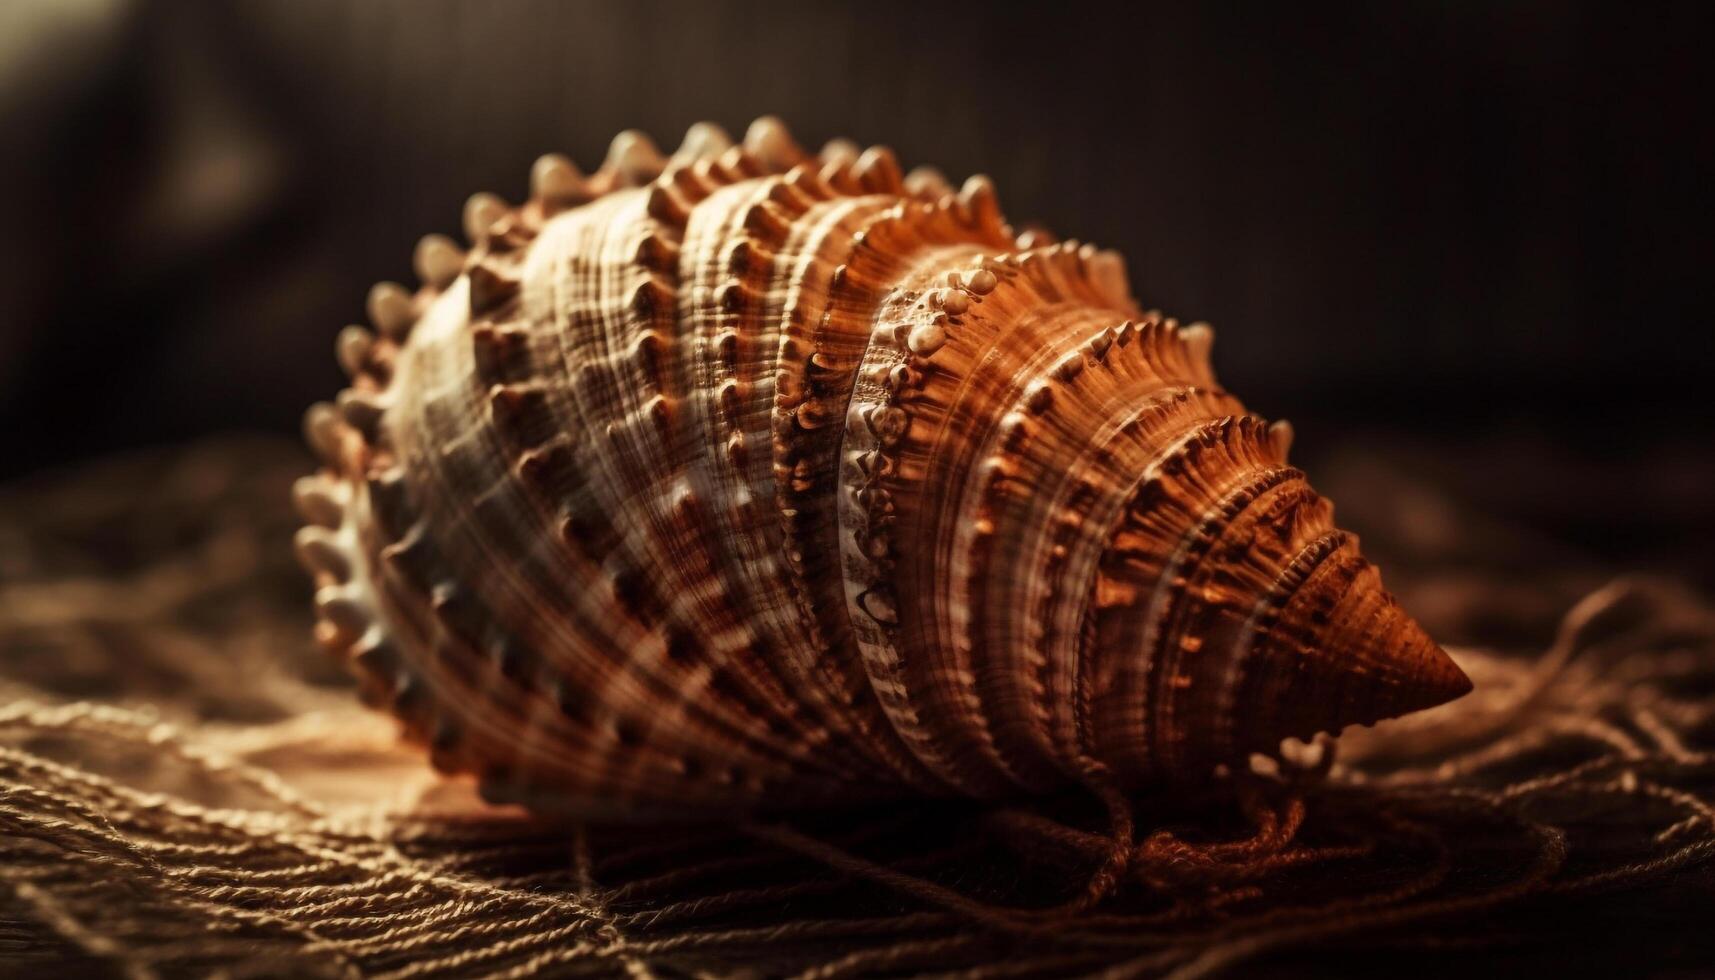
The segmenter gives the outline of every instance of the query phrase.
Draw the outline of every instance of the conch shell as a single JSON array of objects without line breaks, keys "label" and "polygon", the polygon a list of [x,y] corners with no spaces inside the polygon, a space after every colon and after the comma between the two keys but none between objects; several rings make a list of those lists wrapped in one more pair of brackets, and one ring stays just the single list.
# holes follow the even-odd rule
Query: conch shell
[{"label": "conch shell", "polygon": [[307,435],[326,468],[299,483],[300,554],[317,581],[318,639],[356,664],[368,700],[390,706],[443,769],[476,774],[488,795],[548,808],[619,813],[818,805],[915,794],[993,798],[1097,781],[1126,787],[1202,778],[1249,752],[1442,703],[1470,689],[1465,675],[1405,616],[1286,454],[1292,430],[1251,416],[1211,375],[1211,331],[1138,308],[1117,254],[1008,228],[983,176],[955,191],[931,169],[904,176],[890,151],[837,141],[811,156],[766,117],[735,147],[717,127],[700,123],[665,160],[640,133],[621,134],[601,168],[587,178],[561,156],[539,160],[523,206],[477,194],[464,211],[471,251],[431,235],[417,249],[418,291],[383,282],[368,297],[375,332],[351,326],[336,343],[352,386],[307,414]]}]

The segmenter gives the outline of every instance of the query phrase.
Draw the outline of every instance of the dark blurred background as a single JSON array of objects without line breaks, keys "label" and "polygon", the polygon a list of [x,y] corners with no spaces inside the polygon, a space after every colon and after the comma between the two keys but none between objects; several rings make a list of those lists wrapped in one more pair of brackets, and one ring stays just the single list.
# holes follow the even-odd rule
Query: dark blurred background
[{"label": "dark blurred background", "polygon": [[616,131],[640,127],[669,150],[690,123],[709,118],[737,135],[756,114],[779,113],[810,148],[835,135],[892,145],[907,166],[931,162],[952,177],[993,174],[1010,218],[1121,249],[1142,303],[1217,325],[1216,362],[1225,382],[1262,414],[1293,419],[1308,469],[1396,458],[1426,481],[1580,552],[1631,565],[1670,566],[1709,585],[1715,534],[1715,413],[1708,405],[1715,350],[1710,319],[1711,5],[1546,3],[1266,4],[1169,8],[1038,5],[1015,11],[979,4],[360,2],[143,3],[133,0],[8,0],[0,8],[0,166],[7,190],[0,230],[0,475],[13,476],[118,450],[232,431],[295,432],[303,407],[341,384],[330,349],[338,327],[358,319],[371,281],[410,280],[409,252],[422,232],[456,230],[462,201],[476,189],[521,198],[532,159],[557,149],[594,168]]}]

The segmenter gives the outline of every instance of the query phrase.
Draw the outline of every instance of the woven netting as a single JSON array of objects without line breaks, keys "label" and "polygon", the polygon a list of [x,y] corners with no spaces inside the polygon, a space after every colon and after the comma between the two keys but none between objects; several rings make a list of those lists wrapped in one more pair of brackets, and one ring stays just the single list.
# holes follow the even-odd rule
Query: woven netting
[{"label": "woven netting", "polygon": [[[1602,963],[1708,965],[1715,957],[1709,926],[1715,850],[1715,610],[1670,582],[1619,579],[1560,606],[1564,617],[1529,651],[1453,648],[1478,690],[1457,704],[1321,744],[1286,747],[1222,789],[1105,802],[1077,796],[996,806],[925,804],[708,826],[604,827],[538,823],[521,811],[483,806],[466,783],[434,775],[385,720],[357,706],[340,672],[308,642],[307,585],[290,562],[287,486],[307,465],[296,451],[271,442],[232,441],[36,479],[0,494],[0,968],[133,976],[836,976],[877,974],[1203,976],[1244,967],[1288,976],[1386,967],[1391,976],[1429,975],[1460,964],[1602,968]],[[1532,592],[1517,574],[1422,598],[1434,628],[1473,602]]]}]

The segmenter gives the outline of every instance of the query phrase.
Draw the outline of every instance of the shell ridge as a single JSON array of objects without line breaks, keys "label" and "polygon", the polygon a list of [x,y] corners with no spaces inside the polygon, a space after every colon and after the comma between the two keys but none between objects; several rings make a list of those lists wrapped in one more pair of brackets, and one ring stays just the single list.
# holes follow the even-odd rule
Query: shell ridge
[{"label": "shell ridge", "polygon": [[[1034,751],[1031,738],[1005,722],[1028,710],[1034,699],[981,683],[981,676],[993,673],[963,611],[971,607],[954,596],[966,550],[957,545],[963,531],[975,526],[975,508],[962,504],[972,487],[989,486],[1006,475],[1005,459],[973,453],[1001,423],[1012,419],[985,410],[987,405],[1004,403],[1004,396],[978,402],[992,385],[1007,386],[1078,341],[1079,334],[1122,318],[1129,307],[1105,310],[1091,301],[1106,298],[1083,279],[1075,256],[1061,248],[1024,254],[1004,253],[971,269],[936,268],[930,281],[946,287],[927,291],[922,310],[931,320],[910,329],[906,344],[913,362],[930,378],[911,400],[934,434],[923,438],[923,471],[893,481],[910,511],[912,482],[928,487],[952,480],[940,509],[922,507],[913,540],[932,543],[915,551],[915,579],[932,583],[926,590],[930,638],[921,645],[937,654],[922,690],[943,697],[929,709],[935,717],[953,719],[948,737],[963,748],[962,764],[970,767],[972,754],[1018,786],[1041,789],[1060,781],[1051,750]],[[963,279],[984,273],[979,289],[968,289]],[[918,333],[932,329],[936,337],[919,345]],[[932,570],[943,567],[951,574],[938,577]]]},{"label": "shell ridge", "polygon": [[[1041,650],[1036,659],[1017,662],[996,656],[979,675],[990,701],[1029,699],[1034,730],[1012,733],[1013,738],[1026,738],[1066,776],[1077,778],[1094,756],[1077,734],[1072,711],[1080,671],[1082,623],[1100,546],[1134,480],[1133,474],[1151,458],[1151,448],[1133,437],[1140,418],[1184,408],[1205,413],[1238,408],[1230,399],[1223,403],[1186,377],[1138,354],[1141,340],[1102,358],[1065,383],[1043,375],[1040,358],[1019,374],[1027,380],[1006,416],[1041,428],[1034,437],[1007,436],[1018,464],[1004,482],[966,488],[965,512],[981,512],[986,538],[1013,543],[995,565],[970,561],[966,578],[971,595],[987,595],[982,604],[968,603],[982,612],[981,636],[987,650]],[[1091,429],[1054,428],[1061,416],[1098,423]],[[1034,570],[1032,574],[1013,574],[982,581],[988,567]],[[1017,679],[1028,679],[1035,693],[999,694]],[[978,455],[987,456],[999,451],[996,429]],[[1088,390],[1090,379],[1102,380],[1107,391]],[[962,547],[975,547],[977,537],[967,530]],[[1096,396],[1105,399],[1092,408],[1087,402]],[[1061,456],[1046,454],[1060,446]]]},{"label": "shell ridge", "polygon": [[[1216,740],[1218,755],[1232,755],[1237,751],[1236,736],[1237,695],[1257,648],[1258,638],[1269,633],[1281,607],[1293,592],[1294,562],[1289,561],[1266,587],[1258,592],[1243,623],[1232,640],[1226,668],[1222,675],[1213,710],[1219,724]],[[1290,468],[1271,471],[1286,474],[1295,481],[1293,488],[1302,496],[1313,495],[1301,472]],[[1260,493],[1257,498],[1248,503],[1246,508],[1254,508],[1262,502]],[[1313,541],[1307,548],[1316,547]],[[1280,488],[1262,491],[1268,493]]]},{"label": "shell ridge", "polygon": [[[760,475],[745,466],[745,447],[768,436],[767,406],[772,400],[772,367],[766,360],[750,361],[747,351],[765,355],[772,349],[758,305],[766,288],[768,235],[750,229],[752,208],[775,207],[786,209],[766,227],[791,227],[811,201],[779,194],[788,184],[783,176],[774,176],[720,188],[693,209],[684,236],[679,340],[683,390],[690,391],[688,419],[699,451],[689,469],[694,488],[712,503],[708,510],[709,531],[725,559],[719,564],[729,596],[747,620],[757,625],[764,645],[818,717],[842,743],[858,751],[857,763],[878,780],[891,779],[891,769],[877,765],[836,704],[839,687],[822,664],[802,653],[806,645],[794,607],[773,583],[784,574],[766,540],[773,529],[771,472],[763,465]],[[752,265],[761,266],[765,285],[756,287]]]},{"label": "shell ridge", "polygon": [[[1155,720],[1150,698],[1135,696],[1136,689],[1158,673],[1154,652],[1160,647],[1158,624],[1165,604],[1184,586],[1177,579],[1200,517],[1182,505],[1165,477],[1193,451],[1189,448],[1230,426],[1236,402],[1216,397],[1173,399],[1144,424],[1136,427],[1136,444],[1146,463],[1111,505],[1110,515],[1104,522],[1091,591],[1099,648],[1079,653],[1080,664],[1096,653],[1104,654],[1092,680],[1094,722],[1099,730],[1091,740],[1095,753],[1121,772],[1153,772],[1152,743],[1146,723]],[[1069,629],[1070,612],[1061,612],[1061,630]],[[1170,547],[1159,547],[1157,539],[1173,542]]]},{"label": "shell ridge", "polygon": [[[415,325],[413,302],[397,287],[385,283],[371,292],[372,317],[386,330],[381,342],[365,337],[362,355],[345,358],[358,390],[375,392],[361,407],[374,413],[357,420],[364,448],[348,460],[371,475],[341,516],[347,579],[354,575],[380,588],[368,588],[361,602],[347,589],[326,610],[350,626],[361,620],[362,634],[354,637],[330,621],[331,630],[321,630],[324,641],[348,651],[374,699],[391,702],[412,736],[430,744],[439,766],[453,766],[460,733],[446,710],[446,697],[430,698],[425,688],[447,686],[447,675],[432,684],[421,669],[413,670],[390,633],[404,629],[419,642],[444,647],[451,637],[440,611],[451,592],[447,573],[427,535],[424,521],[408,511],[403,470],[397,466],[394,433],[382,425],[382,414],[394,401],[389,392],[396,346]],[[387,517],[368,517],[376,499],[371,488],[386,488]],[[431,301],[446,283],[435,283],[425,293]],[[434,581],[435,602],[422,602]]]},{"label": "shell ridge", "polygon": [[[530,467],[521,468],[526,483],[535,486],[545,507],[560,524],[558,535],[543,534],[542,542],[558,541],[581,554],[611,587],[605,587],[602,581],[593,581],[580,591],[582,595],[612,595],[617,602],[620,591],[632,594],[631,602],[645,611],[660,609],[664,603],[653,591],[642,574],[628,570],[638,566],[625,556],[615,529],[591,522],[592,516],[606,513],[594,498],[596,491],[588,477],[598,464],[588,460],[588,436],[579,440],[567,466],[556,469],[546,482],[530,479],[534,474]],[[565,433],[581,429],[583,424],[575,404],[568,399],[550,399],[542,406],[546,422],[537,428],[563,440]],[[707,683],[687,678],[666,682],[665,691],[699,690]],[[627,660],[620,660],[622,666],[636,669],[660,657],[643,657],[638,646],[626,644],[635,653]],[[670,649],[674,640],[661,634],[659,627],[648,627],[655,636],[652,647],[658,651]],[[600,623],[611,617],[631,617],[621,606],[615,605],[594,622]],[[514,449],[524,453],[540,453],[541,446],[524,447],[514,440]],[[551,298],[537,301],[538,308],[555,308]],[[542,337],[548,331],[537,329],[536,336]],[[523,454],[521,463],[535,457]],[[557,357],[557,343],[550,348]],[[602,701],[602,693],[595,692],[595,698]]]},{"label": "shell ridge", "polygon": [[[1149,520],[1171,544],[1139,607],[1135,655],[1121,658],[1126,667],[1112,687],[1115,708],[1134,724],[1119,726],[1132,734],[1118,749],[1135,765],[1143,763],[1139,754],[1148,751],[1154,770],[1173,774],[1175,757],[1169,745],[1181,732],[1172,727],[1171,692],[1178,686],[1195,683],[1195,676],[1177,674],[1180,653],[1195,652],[1181,644],[1181,611],[1191,593],[1195,576],[1212,569],[1201,561],[1224,526],[1218,506],[1243,481],[1245,470],[1233,470],[1226,480],[1206,488],[1178,478],[1199,475],[1202,455],[1246,432],[1261,432],[1261,424],[1250,416],[1225,416],[1201,421],[1180,436],[1152,466],[1126,509],[1127,517],[1146,512],[1135,503],[1147,499]],[[1147,723],[1147,732],[1135,729],[1135,723]]]},{"label": "shell ridge", "polygon": [[[687,235],[686,256],[696,256],[701,265],[686,270],[686,279],[697,283],[688,296],[696,362],[703,377],[694,413],[708,447],[698,468],[714,494],[748,497],[744,505],[717,514],[724,540],[738,545],[732,566],[747,572],[738,589],[749,603],[755,620],[770,630],[770,647],[814,690],[818,707],[832,720],[839,732],[895,779],[923,781],[901,745],[896,751],[890,738],[876,739],[879,710],[867,706],[868,684],[863,674],[837,671],[825,652],[828,646],[814,614],[806,614],[806,594],[795,586],[786,556],[785,528],[777,512],[778,491],[771,452],[750,449],[772,449],[772,408],[779,402],[778,364],[792,346],[780,337],[788,304],[781,281],[795,269],[796,250],[826,234],[825,213],[834,203],[833,194],[799,169],[742,191],[723,191],[723,200],[710,199],[703,208],[724,207],[724,223],[695,221]],[[745,217],[752,207],[782,207],[781,220],[756,229]]]},{"label": "shell ridge", "polygon": [[[587,252],[564,252],[556,266],[555,318],[560,324],[562,367],[580,411],[605,432],[600,458],[606,510],[624,520],[629,550],[656,581],[670,583],[663,615],[679,630],[702,641],[708,660],[717,672],[729,670],[769,723],[797,733],[797,749],[808,757],[827,739],[827,730],[807,723],[768,662],[754,655],[752,634],[725,603],[705,547],[700,547],[702,501],[688,483],[688,459],[694,454],[676,402],[679,391],[653,394],[648,401],[620,379],[627,334],[663,328],[677,335],[676,308],[638,307],[636,279],[661,275],[635,267],[636,230],[646,219],[647,189],[617,191],[597,204],[632,212],[629,216],[595,212],[582,215],[592,242]],[[689,700],[699,693],[688,688],[681,696]],[[676,367],[660,376],[673,378]]]},{"label": "shell ridge", "polygon": [[[1094,588],[1104,544],[1114,528],[1137,473],[1158,457],[1162,447],[1140,434],[1146,416],[1171,417],[1181,409],[1190,418],[1212,419],[1244,410],[1238,401],[1216,387],[1205,359],[1187,357],[1177,329],[1156,319],[1140,325],[1129,319],[1117,327],[1096,333],[1079,351],[1091,364],[1066,384],[1074,394],[1082,381],[1103,380],[1113,385],[1100,428],[1086,434],[1062,433],[1062,438],[1080,454],[1073,460],[1048,461],[1045,473],[1059,473],[1046,514],[1060,513],[1075,497],[1088,498],[1085,509],[1070,509],[1068,518],[1038,524],[1031,534],[1021,536],[1032,568],[1045,547],[1048,555],[1061,555],[1058,574],[1049,577],[1038,605],[1022,594],[998,605],[1035,618],[1010,620],[1013,631],[1023,629],[1047,649],[1042,668],[1054,671],[1039,682],[1041,710],[1052,714],[1053,738],[1075,775],[1098,755],[1088,731],[1087,711],[1098,688],[1087,680],[1086,663],[1092,658],[1086,644]],[[1051,417],[1057,398],[1046,408]]]},{"label": "shell ridge", "polygon": [[1280,571],[1278,577],[1261,600],[1274,605],[1284,604],[1295,592],[1307,585],[1315,574],[1330,567],[1330,562],[1348,542],[1349,534],[1322,522],[1315,532],[1296,549]]},{"label": "shell ridge", "polygon": [[[1214,722],[1213,735],[1205,744],[1191,744],[1189,739],[1156,740],[1159,756],[1170,771],[1183,772],[1216,761],[1215,745],[1230,727],[1233,719],[1214,717],[1227,678],[1238,666],[1222,656],[1251,645],[1240,641],[1245,624],[1259,601],[1280,585],[1279,577],[1262,562],[1226,562],[1220,553],[1233,533],[1251,532],[1250,548],[1258,548],[1258,558],[1271,554],[1258,547],[1255,539],[1271,531],[1283,541],[1291,542],[1295,530],[1312,532],[1329,522],[1325,508],[1296,471],[1284,466],[1284,459],[1269,453],[1271,447],[1251,431],[1249,448],[1255,453],[1254,468],[1242,472],[1266,475],[1274,471],[1287,475],[1274,492],[1246,498],[1247,482],[1230,483],[1217,507],[1208,510],[1191,533],[1192,557],[1187,583],[1169,606],[1156,655],[1160,666],[1155,679],[1155,728],[1182,736],[1184,727],[1173,724],[1176,718],[1199,717]],[[1196,679],[1190,684],[1175,683],[1187,658],[1196,662],[1184,672]],[[1258,503],[1271,502],[1271,509],[1258,509]]]},{"label": "shell ridge", "polygon": [[[891,662],[875,643],[875,622],[861,605],[854,611],[850,589],[857,562],[868,563],[868,556],[852,552],[851,517],[842,510],[848,502],[844,489],[851,406],[858,390],[868,382],[861,371],[871,347],[876,311],[910,263],[922,261],[920,253],[944,236],[966,231],[939,209],[886,197],[875,210],[859,202],[850,205],[858,224],[845,239],[843,260],[833,268],[823,310],[810,340],[811,351],[800,370],[786,376],[805,378],[802,398],[788,384],[779,385],[774,416],[776,466],[791,476],[781,482],[781,513],[794,515],[788,526],[788,556],[794,575],[821,609],[834,637],[855,647],[868,685],[891,730],[923,770],[945,785],[956,785],[956,773],[917,729],[915,719],[902,723],[902,712],[910,712]],[[835,567],[825,569],[806,560],[813,553],[835,558]]]},{"label": "shell ridge", "polygon": [[926,792],[937,793],[944,786],[894,728],[857,650],[847,609],[839,557],[837,513],[829,496],[836,483],[841,443],[839,422],[847,411],[862,349],[855,340],[858,328],[867,330],[867,312],[889,279],[891,263],[861,256],[861,245],[899,216],[899,200],[887,195],[865,194],[853,186],[849,196],[835,196],[813,207],[775,257],[791,288],[783,298],[771,425],[773,432],[770,457],[788,587],[807,620],[817,626],[819,657],[847,665],[847,681],[859,725],[881,756],[906,780]]},{"label": "shell ridge", "polygon": [[[899,455],[913,421],[908,410],[917,389],[894,381],[901,366],[907,378],[924,376],[916,366],[909,338],[925,326],[935,329],[946,314],[918,302],[932,282],[942,281],[949,270],[965,266],[982,251],[985,240],[954,223],[953,244],[943,244],[918,255],[901,274],[889,277],[894,286],[872,316],[870,334],[848,405],[838,453],[842,460],[836,501],[847,607],[864,660],[893,725],[932,769],[977,795],[999,795],[1011,779],[992,746],[982,743],[986,733],[950,731],[932,714],[934,702],[922,701],[929,691],[912,693],[911,676],[936,667],[942,651],[922,649],[916,669],[902,658],[897,645],[900,601],[892,572],[899,543],[894,540],[895,507],[891,489],[912,483],[919,474],[900,472],[905,460]],[[904,206],[900,216],[916,214],[930,230],[947,213],[931,206]],[[974,758],[980,766],[960,764]]]},{"label": "shell ridge", "polygon": [[[1093,662],[1100,661],[1092,642],[1099,624],[1101,598],[1098,586],[1104,548],[1116,530],[1135,485],[1129,475],[1147,467],[1155,447],[1137,447],[1130,453],[1113,452],[1136,468],[1116,466],[1105,488],[1100,487],[1081,520],[1042,528],[1034,547],[1066,550],[1065,574],[1052,579],[1037,603],[1028,606],[1051,651],[1047,661],[1061,673],[1043,688],[1045,696],[1054,692],[1078,692],[1066,705],[1049,704],[1056,739],[1069,759],[1101,759],[1113,771],[1124,771],[1103,753],[1092,728],[1100,728],[1095,716],[1104,692],[1103,678]],[[1139,405],[1139,410],[1114,420],[1111,436],[1097,444],[1112,447],[1137,440],[1126,438],[1148,414],[1170,417],[1182,407],[1189,419],[1208,420],[1234,408],[1237,404],[1194,384],[1157,389],[1157,395]],[[1055,489],[1056,501],[1082,489],[1068,478]]]},{"label": "shell ridge", "polygon": [[[772,737],[765,732],[758,732],[753,730],[749,736],[752,740],[758,740],[759,744],[767,744]],[[700,690],[703,685],[695,683],[683,684],[667,689],[673,691]],[[642,650],[638,650],[629,665],[634,666],[644,663],[644,654]],[[598,693],[595,699],[599,702],[607,699]],[[742,756],[730,753],[736,760],[743,762]],[[697,699],[689,699],[700,708],[702,703]],[[657,651],[661,648],[662,641],[657,641],[656,646]],[[794,750],[801,754],[803,749]],[[597,513],[604,509],[598,507]],[[595,635],[600,635],[599,630]],[[610,575],[613,570],[609,569]],[[632,587],[636,587],[635,582]]]},{"label": "shell ridge", "polygon": [[[445,469],[440,460],[457,461],[461,446],[469,442],[468,435],[455,437],[432,437],[432,441],[444,446],[443,450],[424,449],[424,458],[414,466],[407,467],[408,471],[428,475],[440,474]],[[609,658],[623,668],[612,680],[619,682],[631,670],[639,669],[652,659],[642,652],[648,647],[629,644],[631,655],[627,657],[618,656]],[[552,539],[538,535],[535,548],[525,543],[530,539],[520,531],[514,534],[514,545],[506,549],[513,554],[515,560],[536,559],[543,543]],[[481,413],[461,412],[457,405],[436,412],[431,404],[428,414],[421,416],[432,425],[434,418],[482,417]],[[470,398],[457,395],[457,385],[445,396],[436,395],[449,390],[445,385],[425,382],[415,386],[415,390],[422,390],[431,396],[458,398],[461,402],[470,403]],[[431,500],[448,501],[456,498],[457,487],[471,483],[470,479],[451,479],[438,493],[425,495]],[[470,518],[448,515],[439,519],[439,525],[449,533],[457,529],[470,526]],[[597,703],[617,707],[626,703],[625,699],[615,696],[611,690],[602,690],[592,699]],[[462,378],[467,372],[481,377],[465,363],[454,363],[444,371],[449,378]],[[481,564],[506,575],[511,565],[507,560],[496,561],[492,554],[486,560],[479,557]],[[507,505],[502,501],[500,505],[481,509],[503,515],[518,515],[522,509],[515,504]],[[514,603],[514,617],[542,602],[546,597],[538,593],[536,599]],[[614,609],[604,610],[599,621],[606,622],[609,632],[615,629]],[[449,351],[460,354],[473,354],[474,350],[449,339]],[[507,471],[503,467],[495,488],[511,489],[506,479]],[[561,574],[547,575],[537,573],[534,581],[561,581]],[[748,753],[730,748],[723,752],[739,759],[748,758]],[[495,520],[489,520],[483,524],[489,534],[501,528]],[[527,727],[530,732],[540,735],[543,729],[538,723]],[[585,635],[596,637],[608,635],[602,631],[584,630]],[[439,574],[446,581],[457,580],[453,574],[444,570]],[[477,579],[485,584],[495,581],[494,576],[490,575]],[[435,347],[420,348],[419,360]],[[519,759],[531,759],[531,754],[527,750],[519,753]],[[482,494],[477,497],[479,503],[490,498],[492,494]],[[494,450],[478,448],[478,452],[492,454]],[[698,739],[710,738],[709,733],[705,731]],[[590,592],[581,590],[578,595],[589,596]],[[728,746],[742,746],[743,742],[733,743]],[[657,690],[671,689],[662,684]],[[402,434],[410,434],[406,428]]]},{"label": "shell ridge", "polygon": [[[938,376],[956,386],[944,396],[933,436],[929,437],[923,484],[948,486],[939,507],[923,507],[917,517],[918,539],[936,543],[916,553],[917,576],[926,577],[930,568],[944,567],[949,571],[936,586],[928,627],[938,635],[937,646],[949,659],[945,687],[956,688],[964,719],[1009,778],[1027,788],[1047,789],[1062,777],[1051,751],[1041,750],[1029,730],[1034,699],[1008,687],[988,683],[1003,668],[984,642],[977,623],[990,614],[986,603],[961,602],[957,587],[971,575],[971,548],[980,509],[971,499],[1004,492],[1019,476],[1011,454],[991,451],[991,438],[1004,429],[1010,442],[1021,438],[1028,424],[1022,417],[991,412],[986,406],[1005,402],[1006,395],[990,392],[990,384],[1011,385],[1010,379],[1026,378],[1064,352],[1068,339],[1111,319],[1107,312],[1038,291],[1043,283],[1003,283],[981,308],[982,315],[963,316],[957,340],[949,343],[949,364]],[[1037,566],[1013,566],[1012,574],[1022,581],[1038,578]],[[1015,649],[1027,662],[1040,656],[1039,646],[1030,643]],[[1033,673],[1023,662],[1012,667]]]},{"label": "shell ridge", "polygon": [[[1184,523],[1175,557],[1179,580],[1166,596],[1159,619],[1154,621],[1154,642],[1144,653],[1154,665],[1151,724],[1155,757],[1163,771],[1178,773],[1186,770],[1181,745],[1187,734],[1177,722],[1181,702],[1209,686],[1203,682],[1205,633],[1188,628],[1204,613],[1217,616],[1230,605],[1231,593],[1219,579],[1226,569],[1221,561],[1208,560],[1233,523],[1210,504],[1229,494],[1245,470],[1234,467],[1228,480],[1209,487],[1193,486],[1190,478],[1210,467],[1207,460],[1236,445],[1256,452],[1262,465],[1281,465],[1285,460],[1268,456],[1271,445],[1264,435],[1265,424],[1250,415],[1221,419],[1182,445],[1179,473],[1164,474],[1163,487],[1174,476],[1186,477],[1186,495],[1176,499],[1176,508],[1192,520]],[[1191,668],[1180,668],[1191,657]]]}]

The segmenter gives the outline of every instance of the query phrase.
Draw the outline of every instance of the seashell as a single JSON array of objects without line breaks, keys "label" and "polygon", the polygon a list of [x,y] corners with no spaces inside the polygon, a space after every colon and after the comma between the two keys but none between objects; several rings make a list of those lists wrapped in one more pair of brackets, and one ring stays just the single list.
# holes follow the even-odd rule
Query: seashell
[{"label": "seashell", "polygon": [[837,141],[810,155],[773,119],[760,119],[738,143],[703,123],[666,157],[639,133],[621,134],[602,166],[588,175],[557,155],[538,162],[522,206],[477,194],[464,211],[470,250],[432,235],[415,252],[422,287],[377,286],[368,300],[374,331],[349,327],[336,345],[352,386],[307,416],[307,434],[325,466],[294,493],[307,522],[297,550],[316,580],[317,636],[356,665],[366,699],[394,711],[442,769],[475,774],[490,797],[591,813],[804,806],[907,795],[1001,797],[1099,781],[1131,787],[1203,778],[1257,750],[1442,703],[1469,690],[1469,680],[1402,612],[1288,456],[1291,428],[1251,416],[1210,371],[1211,330],[1138,308],[1117,254],[1005,225],[986,177],[953,187],[933,169],[904,176],[890,151]]}]

